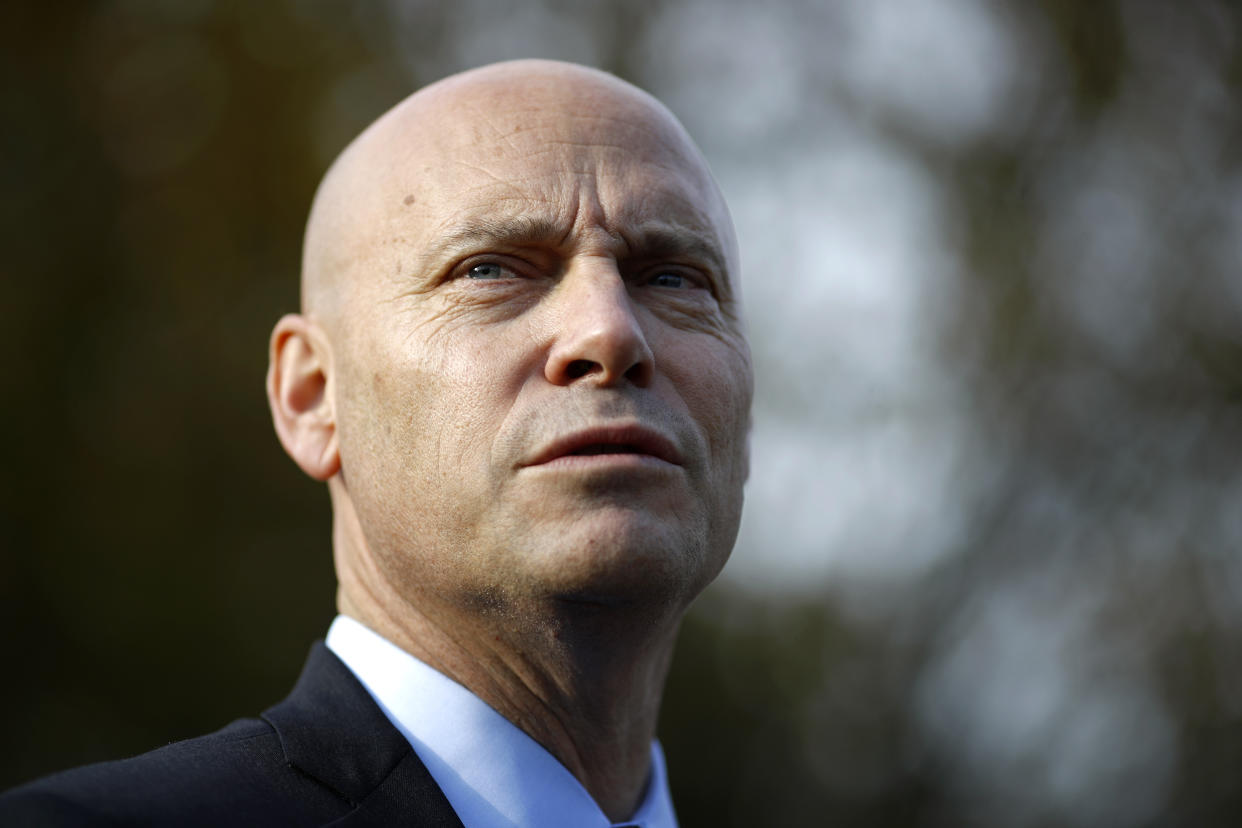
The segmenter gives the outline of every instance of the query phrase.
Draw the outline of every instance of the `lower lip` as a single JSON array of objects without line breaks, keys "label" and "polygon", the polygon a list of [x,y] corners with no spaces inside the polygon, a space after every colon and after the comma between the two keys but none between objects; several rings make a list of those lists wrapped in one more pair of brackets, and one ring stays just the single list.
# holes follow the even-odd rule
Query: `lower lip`
[{"label": "lower lip", "polygon": [[679,466],[652,455],[625,453],[614,454],[566,455],[527,468],[534,469],[561,470],[569,471],[574,470],[621,469],[664,471],[678,468]]}]

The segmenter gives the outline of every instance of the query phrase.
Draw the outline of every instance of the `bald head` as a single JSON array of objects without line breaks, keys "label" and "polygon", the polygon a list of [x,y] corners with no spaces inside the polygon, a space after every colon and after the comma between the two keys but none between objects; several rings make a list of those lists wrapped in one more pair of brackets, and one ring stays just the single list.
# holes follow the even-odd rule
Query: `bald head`
[{"label": "bald head", "polygon": [[435,227],[445,224],[444,206],[480,177],[493,175],[492,164],[527,165],[522,177],[546,176],[542,191],[550,198],[565,197],[575,178],[594,175],[601,160],[615,169],[625,157],[638,157],[679,177],[695,192],[702,220],[716,232],[730,271],[734,270],[735,242],[727,209],[703,158],[677,119],[651,95],[605,72],[573,64],[542,60],[522,60],[489,65],[446,78],[411,95],[372,124],[341,153],[317,190],[305,236],[302,278],[303,310],[332,326],[349,300],[349,286],[360,277],[359,266],[397,270],[412,263],[400,248],[408,247],[412,223]]},{"label": "bald head", "polygon": [[[736,254],[729,214],[704,161],[678,121],[651,96],[605,73],[569,64],[523,60],[477,69],[426,87],[380,118],[341,153],[316,194],[305,241],[303,314],[283,318],[273,334],[269,393],[281,441],[308,474],[328,482],[338,522],[338,566],[345,595],[374,596],[376,577],[402,591],[402,604],[421,605],[439,574],[437,592],[468,603],[595,590],[624,592],[675,613],[719,570],[733,544],[744,478],[752,375],[733,282]],[[593,429],[629,454],[637,443],[663,464],[564,476],[523,471]],[[597,486],[616,470],[615,486]]]}]

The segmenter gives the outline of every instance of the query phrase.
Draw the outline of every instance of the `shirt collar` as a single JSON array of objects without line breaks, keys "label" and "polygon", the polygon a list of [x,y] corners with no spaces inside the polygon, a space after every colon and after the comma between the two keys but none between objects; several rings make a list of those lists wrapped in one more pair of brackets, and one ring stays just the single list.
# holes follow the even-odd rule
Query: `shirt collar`
[{"label": "shirt collar", "polygon": [[[467,828],[546,828],[550,826],[609,828],[613,825],[578,780],[544,748],[468,690],[351,618],[338,615],[329,629],[325,644],[349,667],[396,728],[406,737]],[[651,746],[651,775],[643,801],[632,819],[615,825],[649,828],[676,828],[662,751],[656,741]]]}]

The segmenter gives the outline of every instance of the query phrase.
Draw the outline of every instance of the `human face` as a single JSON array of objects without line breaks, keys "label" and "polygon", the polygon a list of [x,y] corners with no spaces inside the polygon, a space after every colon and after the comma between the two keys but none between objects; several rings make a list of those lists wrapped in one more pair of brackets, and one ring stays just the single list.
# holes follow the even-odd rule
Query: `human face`
[{"label": "human face", "polygon": [[682,608],[723,566],[735,538],[741,508],[752,383],[748,349],[739,324],[731,231],[723,204],[703,164],[671,117],[629,89],[540,89],[517,98],[501,89],[471,89],[465,99],[432,100],[409,131],[392,127],[400,152],[377,140],[392,159],[372,189],[374,204],[349,271],[350,288],[336,332],[334,389],[343,482],[379,571],[406,597],[501,607],[533,598],[602,603],[652,602]]}]

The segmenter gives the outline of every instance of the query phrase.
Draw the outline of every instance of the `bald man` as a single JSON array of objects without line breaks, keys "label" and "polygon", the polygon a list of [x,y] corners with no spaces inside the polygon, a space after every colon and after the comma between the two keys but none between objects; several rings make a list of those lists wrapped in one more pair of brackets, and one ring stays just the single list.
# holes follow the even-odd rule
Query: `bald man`
[{"label": "bald man", "polygon": [[28,785],[0,800],[0,818],[35,818],[43,824],[146,824],[587,826],[676,824],[654,728],[679,621],[692,600],[721,571],[735,540],[742,502],[752,378],[736,292],[736,246],[726,206],[703,160],[677,120],[653,98],[608,74],[564,63],[524,61],[483,67],[428,86],[380,118],[340,155],[317,191],[305,237],[301,313],[282,317],[272,333],[267,391],[278,437],[292,459],[331,493],[339,613],[289,698],[254,719],[132,759],[83,768]]}]

